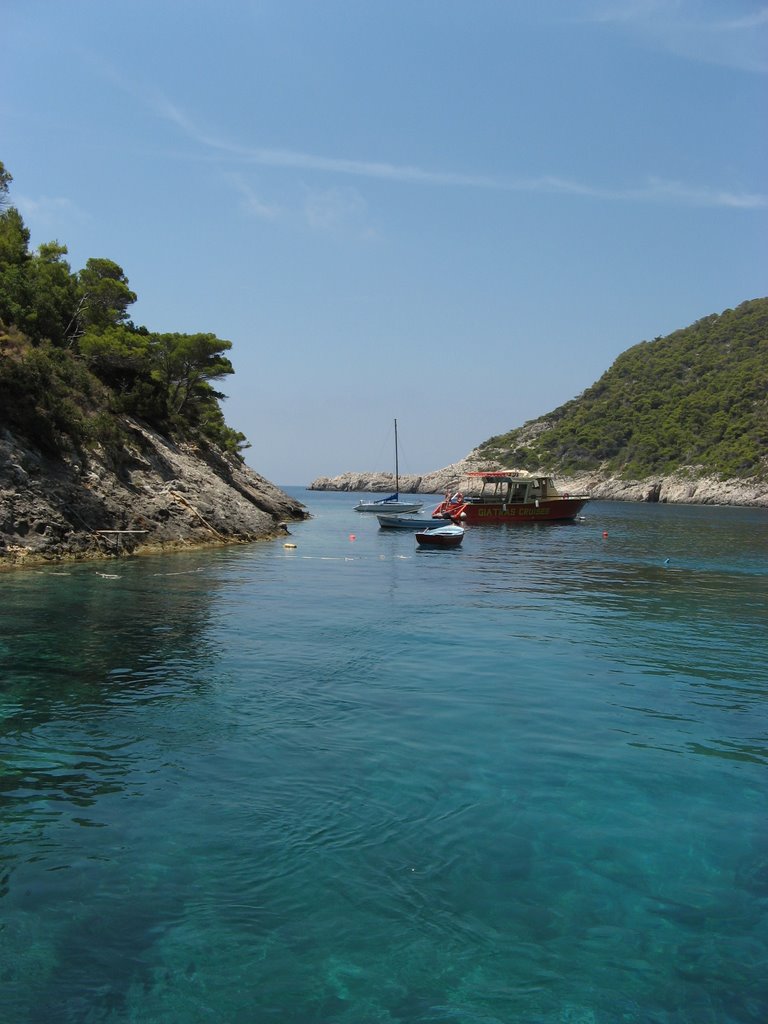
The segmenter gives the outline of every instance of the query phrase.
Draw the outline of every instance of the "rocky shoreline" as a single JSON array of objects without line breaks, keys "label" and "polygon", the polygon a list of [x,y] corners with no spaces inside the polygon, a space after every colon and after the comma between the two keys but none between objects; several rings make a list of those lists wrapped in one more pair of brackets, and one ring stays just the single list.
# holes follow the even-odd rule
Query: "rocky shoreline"
[{"label": "rocky shoreline", "polygon": [[44,564],[48,562],[74,561],[249,542],[287,535],[289,522],[308,518],[305,507],[236,459],[214,449],[174,444],[134,419],[122,420],[132,439],[121,454],[119,467],[100,452],[55,458],[38,451],[8,430],[0,430],[0,569]]},{"label": "rocky shoreline", "polygon": [[[627,501],[768,507],[768,481],[731,479],[727,480],[697,474],[694,468],[667,476],[656,476],[641,480],[629,480],[597,472],[564,477],[555,473],[556,484],[563,490],[589,494],[592,499]],[[445,468],[421,476],[411,475],[399,477],[400,493],[442,494],[457,487],[466,472],[503,467],[490,464],[471,453],[466,458]],[[388,473],[354,473],[350,472],[331,478],[320,476],[309,485],[308,490],[390,492],[394,490],[394,476]]]},{"label": "rocky shoreline", "polygon": [[[122,451],[119,466],[99,452],[58,458],[45,455],[8,430],[0,430],[0,569],[251,542],[287,535],[289,523],[309,517],[304,505],[234,458],[213,449],[174,444],[136,420],[123,420],[132,440]],[[723,479],[696,474],[694,469],[664,477],[628,480],[598,472],[555,478],[561,489],[589,494],[592,499],[650,502],[768,507],[768,481]],[[466,471],[495,468],[472,452],[465,459],[432,473],[400,477],[400,493],[442,494],[457,487]],[[331,478],[321,476],[308,485],[308,490],[392,493],[395,479],[391,473],[348,473]]]}]

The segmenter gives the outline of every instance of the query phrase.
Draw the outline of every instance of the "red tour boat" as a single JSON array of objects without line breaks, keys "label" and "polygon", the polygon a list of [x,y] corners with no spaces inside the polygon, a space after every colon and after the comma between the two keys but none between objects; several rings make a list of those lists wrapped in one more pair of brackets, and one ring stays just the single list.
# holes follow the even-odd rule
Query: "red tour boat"
[{"label": "red tour boat", "polygon": [[475,525],[505,523],[512,525],[521,525],[534,522],[566,521],[575,519],[589,500],[589,495],[559,492],[551,476],[506,470],[467,473],[464,489],[446,497],[433,511],[433,517],[448,514],[459,522]]}]

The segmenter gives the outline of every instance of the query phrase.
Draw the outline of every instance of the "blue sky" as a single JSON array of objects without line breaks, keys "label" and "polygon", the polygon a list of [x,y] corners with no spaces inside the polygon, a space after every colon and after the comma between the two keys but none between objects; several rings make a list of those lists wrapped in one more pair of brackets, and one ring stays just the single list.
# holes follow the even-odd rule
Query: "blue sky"
[{"label": "blue sky", "polygon": [[317,476],[391,467],[392,418],[398,417],[402,472],[428,472],[460,459],[480,442],[553,409],[591,385],[627,347],[767,293],[768,211],[767,153],[768,4],[744,0],[70,0],[5,0],[0,77],[0,158],[14,177],[10,196],[31,230],[33,246],[55,238],[67,245],[73,270],[95,256],[119,262],[138,297],[131,318],[157,331],[211,331],[231,342],[235,376],[224,381],[226,420],[250,438],[249,465],[279,484],[306,484]]}]

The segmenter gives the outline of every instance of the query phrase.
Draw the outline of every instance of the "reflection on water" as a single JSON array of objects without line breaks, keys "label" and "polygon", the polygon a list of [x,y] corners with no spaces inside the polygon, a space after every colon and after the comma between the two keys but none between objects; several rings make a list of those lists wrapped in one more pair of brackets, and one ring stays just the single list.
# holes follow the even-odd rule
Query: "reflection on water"
[{"label": "reflection on water", "polygon": [[579,525],[469,529],[462,550],[419,557],[412,535],[394,535],[352,513],[350,495],[316,494],[309,503],[315,519],[294,528],[295,551],[275,544],[4,577],[0,618],[0,970],[6,1019],[15,1022],[244,1021],[524,1022],[567,1024],[762,1024],[768,1017],[768,893],[766,649],[768,582],[765,511],[593,504]]},{"label": "reflection on water", "polygon": [[147,577],[145,563],[137,562],[106,563],[116,572],[105,573],[90,566],[75,566],[68,572],[40,570],[23,576],[9,575],[2,579],[7,600],[3,613],[5,642],[0,650],[0,666],[5,681],[21,687],[26,703],[32,689],[40,685],[40,697],[52,697],[47,684],[53,676],[59,678],[61,699],[99,699],[108,695],[99,692],[113,671],[116,676],[147,672],[166,664],[167,658],[199,660],[198,644],[203,634],[212,596],[210,575],[203,580],[199,569],[173,570],[173,575],[157,570]]}]

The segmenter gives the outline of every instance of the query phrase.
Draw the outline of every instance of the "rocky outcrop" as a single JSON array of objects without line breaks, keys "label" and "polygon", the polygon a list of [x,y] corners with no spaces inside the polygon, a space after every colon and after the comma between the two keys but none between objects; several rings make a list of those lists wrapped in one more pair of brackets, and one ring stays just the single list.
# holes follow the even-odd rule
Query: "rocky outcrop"
[{"label": "rocky outcrop", "polygon": [[768,506],[768,481],[729,479],[725,480],[710,476],[695,476],[684,473],[679,473],[664,477],[655,477],[642,480],[629,480],[596,474],[568,478],[567,485],[569,490],[585,491],[594,499],[692,504],[709,504],[743,506]]},{"label": "rocky outcrop", "polygon": [[[710,476],[703,476],[693,468],[664,477],[657,476],[643,480],[629,480],[598,472],[565,477],[555,473],[556,484],[563,490],[589,494],[593,499],[672,503],[768,506],[768,481],[744,480],[723,480]],[[401,493],[417,493],[440,494],[456,488],[465,472],[504,467],[480,458],[478,452],[472,452],[464,459],[443,469],[420,476],[400,477]],[[347,473],[333,478],[319,477],[308,486],[310,490],[366,491],[389,492],[394,489],[394,476],[384,473]]]},{"label": "rocky outcrop", "polygon": [[[428,473],[422,476],[413,475],[399,476],[399,493],[412,493],[441,494],[451,488],[455,489],[462,477],[469,471],[486,468],[495,468],[486,460],[480,460],[472,453],[467,458],[442,469]],[[395,488],[394,474],[389,473],[353,473],[349,472],[332,478],[324,477],[317,478],[309,485],[308,490],[354,491],[392,493]]]},{"label": "rocky outcrop", "polygon": [[252,541],[286,534],[288,521],[306,518],[306,508],[240,462],[214,449],[199,449],[189,445],[175,445],[136,420],[123,420],[131,438],[116,460],[99,453],[52,458],[33,448],[8,430],[0,431],[0,568],[69,559],[78,560],[123,554]]}]

